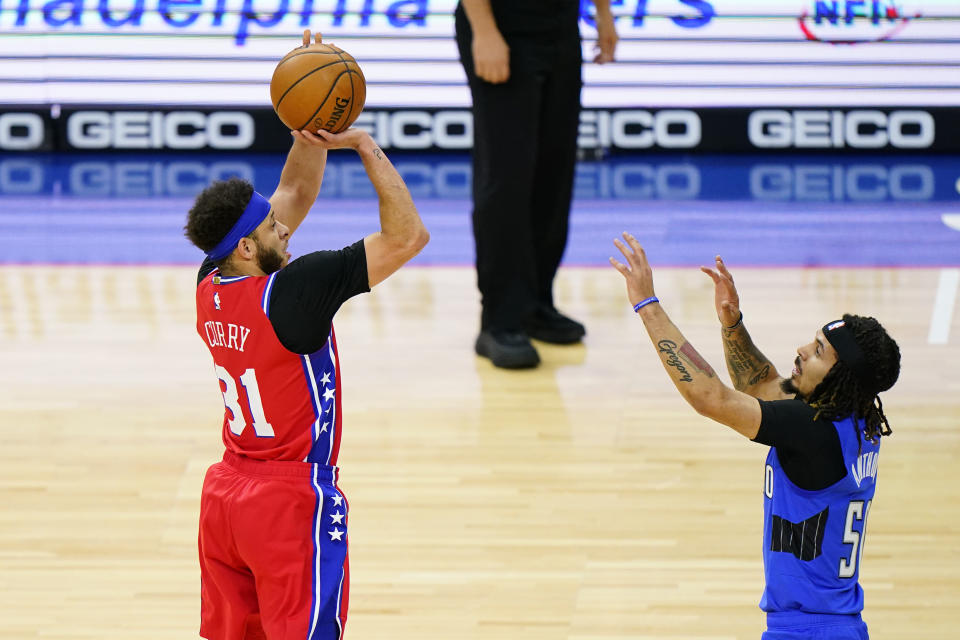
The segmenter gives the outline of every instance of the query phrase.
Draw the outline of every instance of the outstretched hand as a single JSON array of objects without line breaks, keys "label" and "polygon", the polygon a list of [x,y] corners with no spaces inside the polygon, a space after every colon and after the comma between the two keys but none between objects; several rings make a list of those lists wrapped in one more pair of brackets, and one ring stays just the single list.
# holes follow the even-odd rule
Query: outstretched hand
[{"label": "outstretched hand", "polygon": [[736,325],[740,318],[739,297],[732,276],[719,255],[715,257],[716,270],[706,267],[700,267],[702,271],[712,278],[715,285],[715,305],[718,318],[723,326],[728,328]]},{"label": "outstretched hand", "polygon": [[634,236],[626,232],[622,233],[624,241],[615,238],[613,242],[621,252],[626,260],[627,264],[622,264],[612,257],[609,258],[610,264],[624,276],[626,282],[628,295],[631,305],[635,305],[639,302],[655,295],[653,285],[652,270],[647,259],[643,248]]}]

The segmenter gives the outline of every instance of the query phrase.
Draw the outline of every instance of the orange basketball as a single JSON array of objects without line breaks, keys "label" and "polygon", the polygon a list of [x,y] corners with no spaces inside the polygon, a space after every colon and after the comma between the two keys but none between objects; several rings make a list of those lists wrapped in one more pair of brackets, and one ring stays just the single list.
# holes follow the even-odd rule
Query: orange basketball
[{"label": "orange basketball", "polygon": [[272,76],[270,88],[272,104],[281,121],[288,127],[295,130],[307,129],[314,132],[320,129],[338,133],[348,128],[358,117],[364,105],[366,94],[365,78],[356,60],[349,54],[336,46],[328,44],[312,44],[294,49],[279,62]]}]

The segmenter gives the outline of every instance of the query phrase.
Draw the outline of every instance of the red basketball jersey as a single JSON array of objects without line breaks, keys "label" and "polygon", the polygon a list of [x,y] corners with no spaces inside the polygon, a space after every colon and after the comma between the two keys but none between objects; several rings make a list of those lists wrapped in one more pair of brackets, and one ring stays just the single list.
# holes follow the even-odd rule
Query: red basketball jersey
[{"label": "red basketball jersey", "polygon": [[340,382],[336,344],[332,324],[326,343],[315,353],[303,355],[290,352],[280,342],[269,319],[270,292],[276,275],[223,277],[215,270],[197,286],[197,331],[210,349],[224,402],[223,440],[228,450],[251,459],[313,462],[326,465],[336,465],[340,439],[341,407],[339,390]]}]

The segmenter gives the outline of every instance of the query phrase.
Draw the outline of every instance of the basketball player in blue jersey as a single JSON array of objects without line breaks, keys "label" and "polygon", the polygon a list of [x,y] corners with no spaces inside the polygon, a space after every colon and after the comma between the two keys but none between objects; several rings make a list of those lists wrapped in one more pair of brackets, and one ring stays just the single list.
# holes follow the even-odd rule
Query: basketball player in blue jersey
[{"label": "basketball player in blue jersey", "polygon": [[890,389],[899,377],[900,359],[899,347],[875,319],[847,314],[815,331],[811,342],[799,347],[789,378],[780,376],[771,362],[755,347],[744,325],[732,276],[718,255],[715,268],[701,268],[715,282],[715,301],[728,368],[736,389],[728,388],[671,321],[655,295],[651,269],[640,243],[626,232],[614,242],[625,258],[626,265],[611,257],[609,262],[625,277],[629,300],[642,320],[664,366],[682,396],[698,413],[728,426],[752,440],[770,447],[765,466],[763,551],[766,585],[760,604],[768,623],[762,640],[866,640],[869,632],[860,615],[864,597],[858,579],[863,541],[877,478],[881,437],[892,433],[877,393]]}]

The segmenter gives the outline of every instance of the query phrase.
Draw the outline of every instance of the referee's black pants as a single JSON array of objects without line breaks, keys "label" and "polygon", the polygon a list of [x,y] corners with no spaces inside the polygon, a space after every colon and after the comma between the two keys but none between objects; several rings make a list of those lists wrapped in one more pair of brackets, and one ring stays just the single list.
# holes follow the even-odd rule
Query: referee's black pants
[{"label": "referee's black pants", "polygon": [[475,76],[471,51],[472,32],[461,7],[457,10],[456,39],[473,98],[473,219],[478,285],[482,298],[481,330],[520,330],[539,304],[553,306],[552,284],[566,246],[576,158],[580,103],[582,53],[580,37],[575,24],[567,37],[506,38],[510,49],[510,79],[502,84],[490,84]]}]

